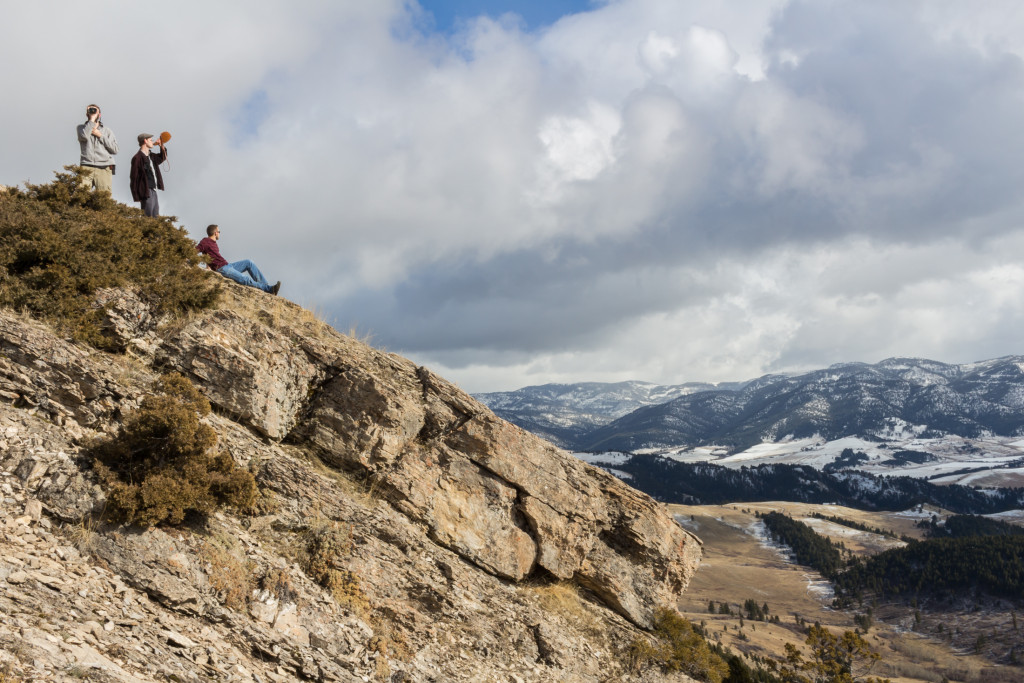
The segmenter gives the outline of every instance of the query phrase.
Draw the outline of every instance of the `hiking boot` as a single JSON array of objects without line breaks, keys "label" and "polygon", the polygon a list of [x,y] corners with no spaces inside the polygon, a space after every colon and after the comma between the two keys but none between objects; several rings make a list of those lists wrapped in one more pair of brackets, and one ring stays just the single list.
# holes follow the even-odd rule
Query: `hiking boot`
[{"label": "hiking boot", "polygon": [[279,281],[273,285],[269,291],[272,295],[277,295],[279,291],[281,286],[281,282]]}]

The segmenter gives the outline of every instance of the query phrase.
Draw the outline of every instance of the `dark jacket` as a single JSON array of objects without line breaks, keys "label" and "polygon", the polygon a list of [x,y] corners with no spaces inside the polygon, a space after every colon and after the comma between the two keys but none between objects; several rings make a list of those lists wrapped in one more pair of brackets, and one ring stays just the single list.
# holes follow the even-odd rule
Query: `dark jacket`
[{"label": "dark jacket", "polygon": [[[146,161],[145,156],[141,150],[131,159],[130,178],[130,184],[133,200],[141,202],[149,197],[149,188],[146,177]],[[166,160],[166,149],[162,152],[158,153],[151,150],[149,156],[153,163],[158,190],[165,190],[159,166]]]}]

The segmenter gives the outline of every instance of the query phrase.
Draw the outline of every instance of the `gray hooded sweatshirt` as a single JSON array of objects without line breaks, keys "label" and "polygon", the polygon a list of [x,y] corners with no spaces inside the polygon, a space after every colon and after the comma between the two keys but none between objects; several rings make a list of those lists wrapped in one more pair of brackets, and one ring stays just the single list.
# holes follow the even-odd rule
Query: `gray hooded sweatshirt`
[{"label": "gray hooded sweatshirt", "polygon": [[[81,148],[81,159],[80,164],[84,166],[107,167],[114,164],[113,155],[118,154],[118,145],[113,131],[101,123],[88,121],[76,127]],[[102,134],[98,137],[92,134],[92,130],[99,124]]]}]

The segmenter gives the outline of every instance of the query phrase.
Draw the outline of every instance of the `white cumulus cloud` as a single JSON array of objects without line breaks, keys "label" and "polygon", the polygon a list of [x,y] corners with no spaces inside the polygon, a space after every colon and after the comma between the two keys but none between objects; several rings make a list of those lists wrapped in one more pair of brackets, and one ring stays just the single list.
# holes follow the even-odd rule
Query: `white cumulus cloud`
[{"label": "white cumulus cloud", "polygon": [[162,206],[198,238],[207,223],[220,223],[227,258],[253,258],[296,301],[315,307],[342,329],[357,325],[390,349],[442,370],[471,390],[495,390],[548,381],[642,379],[661,382],[745,379],[762,373],[904,354],[961,362],[1018,352],[1023,278],[1014,257],[1024,245],[1024,144],[1018,131],[1024,112],[1024,15],[1008,0],[972,5],[946,0],[875,1],[743,0],[684,3],[673,0],[613,0],[531,33],[511,18],[478,17],[450,36],[433,33],[427,11],[411,0],[175,3],[140,21],[138,3],[112,0],[99,6],[62,4],[57,22],[48,3],[20,3],[5,9],[0,48],[6,68],[0,183],[42,182],[78,156],[73,130],[86,104],[96,101],[121,142],[114,197],[130,203],[126,172],[137,132],[173,132]]}]

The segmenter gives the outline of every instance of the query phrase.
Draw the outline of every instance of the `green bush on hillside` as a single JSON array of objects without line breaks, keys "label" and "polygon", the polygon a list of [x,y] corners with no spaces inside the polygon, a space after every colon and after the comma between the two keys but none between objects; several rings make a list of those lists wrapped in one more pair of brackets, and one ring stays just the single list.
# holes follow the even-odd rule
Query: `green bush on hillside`
[{"label": "green bush on hillside", "polygon": [[808,657],[791,643],[785,643],[786,661],[779,665],[780,680],[813,683],[890,683],[889,679],[880,678],[868,675],[872,669],[882,658],[859,633],[847,631],[838,636],[816,623],[810,627],[805,643],[810,647],[812,656]]},{"label": "green bush on hillside", "polygon": [[97,288],[134,286],[157,313],[172,314],[214,306],[220,284],[197,267],[199,260],[193,241],[167,217],[145,217],[139,209],[115,202],[107,193],[93,192],[81,186],[77,167],[65,167],[71,172],[57,173],[54,182],[42,185],[26,184],[26,190],[11,188],[0,194],[0,305],[29,312],[45,319],[66,334],[104,349],[107,343],[97,324],[98,317],[92,303]]},{"label": "green bush on hillside", "polygon": [[721,656],[715,653],[704,638],[691,623],[672,609],[660,607],[656,610],[653,631],[654,641],[644,638],[635,639],[627,648],[626,655],[635,667],[646,665],[655,665],[668,672],[682,672],[690,676],[709,683],[720,683],[729,673],[729,666]]},{"label": "green bush on hillside", "polygon": [[256,497],[256,484],[252,474],[237,467],[229,453],[212,451],[217,439],[214,429],[199,420],[210,412],[210,404],[187,379],[174,372],[158,379],[154,386],[155,394],[144,399],[139,409],[128,416],[117,436],[94,444],[89,450],[108,498],[107,512],[112,519],[147,526],[163,523],[181,523],[188,512],[209,513],[222,504],[246,509],[251,507]]}]

